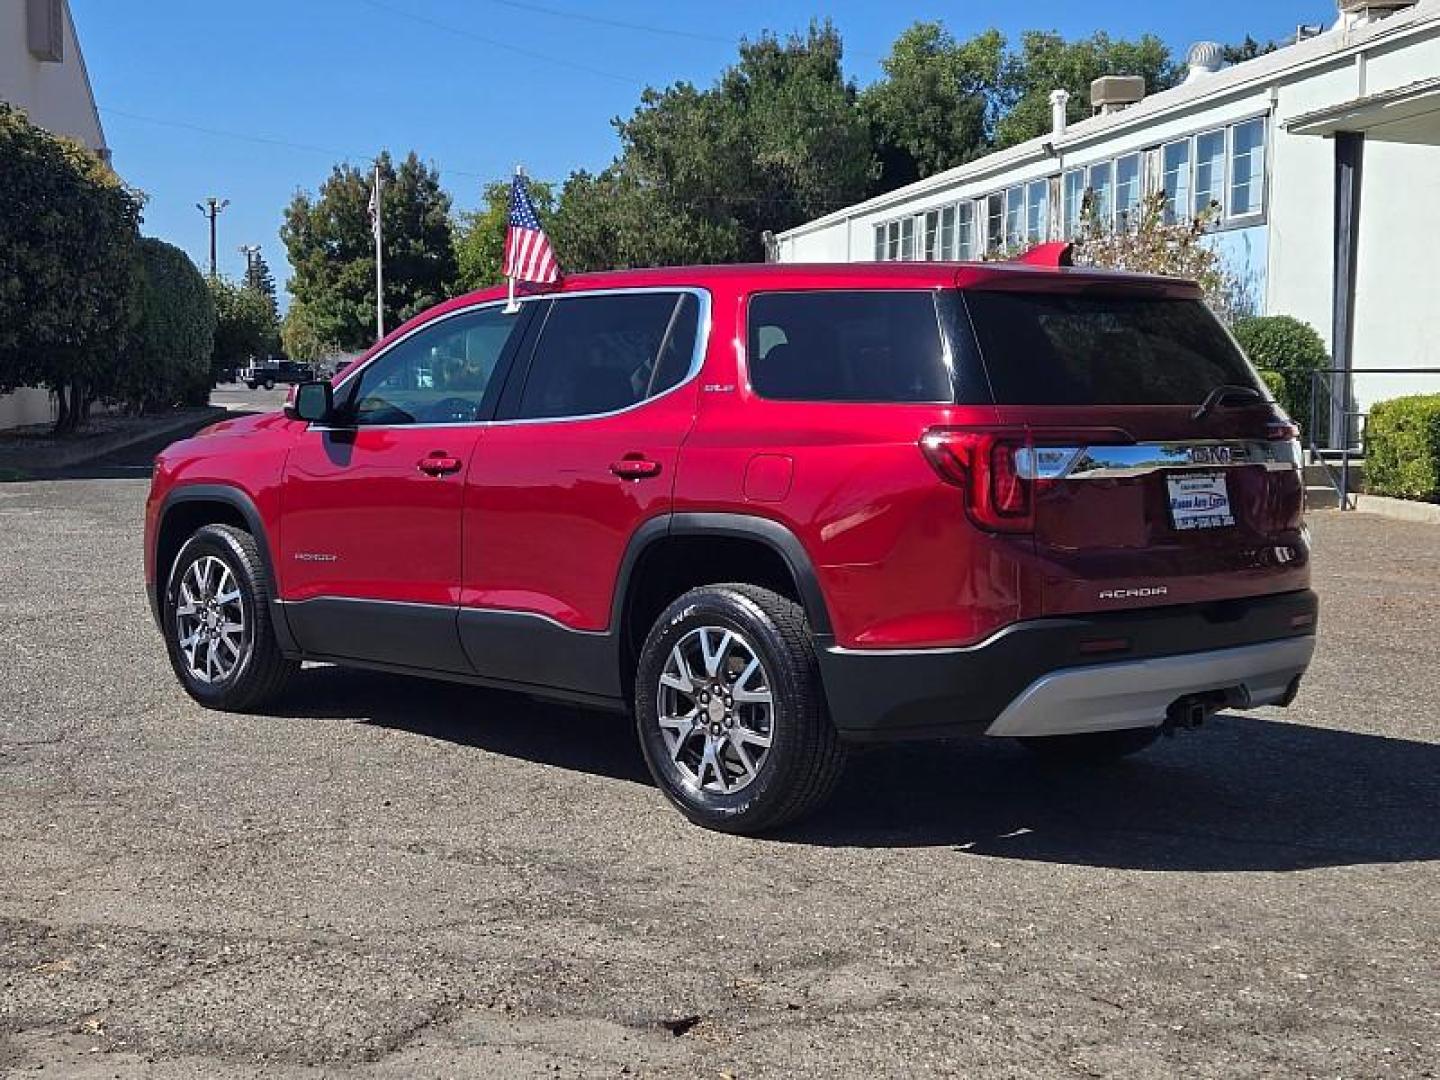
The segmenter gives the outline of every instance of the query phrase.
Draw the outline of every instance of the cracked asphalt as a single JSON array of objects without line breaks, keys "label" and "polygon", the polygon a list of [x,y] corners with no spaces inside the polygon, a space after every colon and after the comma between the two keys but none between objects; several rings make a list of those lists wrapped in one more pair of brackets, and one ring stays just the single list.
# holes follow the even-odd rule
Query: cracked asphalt
[{"label": "cracked asphalt", "polygon": [[1440,1032],[1440,529],[1355,514],[1313,515],[1323,635],[1315,664],[1295,708],[1228,715],[1119,766],[1085,774],[1043,767],[1005,743],[901,747],[858,756],[833,804],[815,820],[765,841],[710,834],[688,825],[662,803],[622,719],[495,693],[317,666],[275,716],[223,716],[194,706],[173,680],[145,606],[139,541],[145,480],[99,467],[66,480],[0,485],[0,1074],[80,1077],[429,1076],[1434,1076]]}]

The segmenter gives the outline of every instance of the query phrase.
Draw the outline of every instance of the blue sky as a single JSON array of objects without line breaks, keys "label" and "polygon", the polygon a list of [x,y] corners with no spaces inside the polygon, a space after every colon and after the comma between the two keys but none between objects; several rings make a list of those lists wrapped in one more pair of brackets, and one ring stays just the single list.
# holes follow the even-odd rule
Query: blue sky
[{"label": "blue sky", "polygon": [[617,150],[609,119],[632,112],[642,87],[684,79],[705,85],[732,59],[740,36],[805,28],[812,17],[832,17],[846,42],[848,71],[863,85],[877,76],[879,59],[899,32],[916,19],[940,19],[959,37],[996,25],[1013,38],[1026,28],[1055,29],[1072,38],[1100,29],[1125,38],[1153,31],[1181,55],[1192,41],[1282,37],[1303,22],[1332,22],[1331,0],[1211,0],[1206,4],[1080,4],[1055,0],[917,0],[904,4],[833,0],[824,6],[793,0],[727,0],[721,4],[649,0],[276,0],[147,0],[143,5],[105,0],[70,0],[116,169],[147,195],[145,231],[183,247],[202,267],[208,258],[207,224],[193,204],[211,194],[232,200],[220,220],[220,269],[231,276],[244,271],[240,244],[259,243],[279,279],[288,275],[278,232],[284,207],[298,188],[314,191],[340,157],[363,161],[384,147],[400,155],[412,148],[436,165],[458,208],[474,207],[485,179],[505,177],[518,160],[536,177],[558,180],[575,168],[601,169]]}]

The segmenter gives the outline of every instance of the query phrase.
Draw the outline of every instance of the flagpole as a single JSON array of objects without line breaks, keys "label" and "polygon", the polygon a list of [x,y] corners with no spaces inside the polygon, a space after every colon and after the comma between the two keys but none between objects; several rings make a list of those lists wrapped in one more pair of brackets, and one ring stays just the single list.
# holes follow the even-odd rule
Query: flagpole
[{"label": "flagpole", "polygon": [[[516,278],[510,274],[507,278],[508,288],[508,299],[503,314],[517,314],[521,308],[516,299]],[[517,163],[515,170],[516,177],[523,178],[525,175],[524,166]],[[508,242],[508,229],[507,231],[507,244]]]},{"label": "flagpole", "polygon": [[375,207],[374,216],[375,272],[377,341],[384,338],[383,286],[382,207],[382,178],[379,160],[374,165],[374,199]]}]

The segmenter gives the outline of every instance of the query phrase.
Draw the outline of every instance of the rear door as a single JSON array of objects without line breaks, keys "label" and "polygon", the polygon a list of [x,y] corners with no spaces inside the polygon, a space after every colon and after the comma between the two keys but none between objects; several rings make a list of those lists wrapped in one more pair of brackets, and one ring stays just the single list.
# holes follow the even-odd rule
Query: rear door
[{"label": "rear door", "polygon": [[[1301,531],[1303,497],[1298,442],[1236,345],[1199,299],[1093,286],[1065,291],[971,290],[964,294],[974,336],[991,383],[1001,426],[1012,425],[1027,446],[1015,462],[1033,490],[1033,531],[1043,577],[1043,609],[1047,614],[1202,601],[1305,587],[1307,551]],[[1206,398],[1223,385],[1241,388],[1202,411]]]},{"label": "rear door", "polygon": [[506,385],[496,422],[488,426],[466,481],[461,637],[477,671],[489,677],[611,695],[618,693],[617,670],[605,648],[620,565],[630,538],[644,522],[669,512],[679,448],[694,421],[699,372],[709,319],[709,297],[702,291],[673,288],[567,295],[530,303],[534,320]]}]

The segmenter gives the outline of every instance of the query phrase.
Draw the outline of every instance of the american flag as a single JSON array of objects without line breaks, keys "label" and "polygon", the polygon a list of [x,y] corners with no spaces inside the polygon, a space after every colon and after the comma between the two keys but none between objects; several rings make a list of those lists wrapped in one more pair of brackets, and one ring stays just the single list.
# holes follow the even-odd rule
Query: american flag
[{"label": "american flag", "polygon": [[561,275],[549,239],[542,228],[528,192],[524,176],[517,174],[512,183],[503,270],[504,275],[513,279],[544,284],[554,283]]}]

